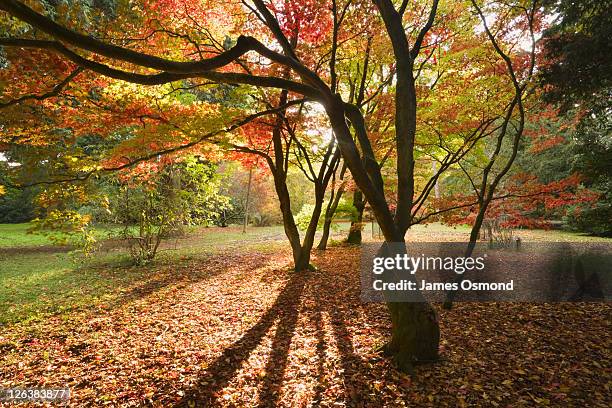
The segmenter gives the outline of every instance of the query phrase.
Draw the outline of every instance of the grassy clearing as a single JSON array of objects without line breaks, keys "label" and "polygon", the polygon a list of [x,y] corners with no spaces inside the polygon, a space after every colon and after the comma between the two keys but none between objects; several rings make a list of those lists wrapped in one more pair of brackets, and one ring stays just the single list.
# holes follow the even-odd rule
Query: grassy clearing
[{"label": "grassy clearing", "polygon": [[[109,299],[136,279],[142,278],[146,270],[121,270],[107,266],[102,268],[93,264],[87,267],[78,267],[73,261],[69,253],[35,253],[14,255],[0,260],[0,323],[5,324],[20,321],[38,320],[48,315],[62,313],[90,306]],[[106,256],[104,260],[110,264],[114,257]]]},{"label": "grassy clearing", "polygon": [[[359,293],[359,248],[345,246],[314,254],[320,271],[308,273],[292,273],[287,266],[291,258],[285,254],[223,253],[204,260],[184,261],[177,268],[149,268],[147,275],[174,277],[170,285],[150,285],[126,292],[92,310],[50,317],[42,321],[0,328],[0,387],[70,387],[70,406],[272,406],[287,407],[312,405],[329,406],[395,406],[478,407],[507,406],[609,407],[605,376],[610,370],[608,337],[610,308],[604,303],[529,304],[525,303],[460,303],[451,311],[439,310],[442,336],[440,346],[442,358],[438,363],[417,366],[414,378],[398,372],[393,362],[375,351],[389,337],[389,320],[385,304],[360,302]],[[129,269],[115,268],[118,273],[132,273]]]},{"label": "grassy clearing", "polygon": [[40,235],[32,234],[27,232],[32,225],[28,223],[24,223],[22,224],[0,224],[0,248],[9,247],[36,246],[49,245],[50,243],[46,237]]},{"label": "grassy clearing", "polygon": [[[72,406],[112,404],[117,406],[174,405],[180,400],[198,402],[197,406],[237,406],[274,405],[301,406],[308,398],[328,407],[341,400],[347,406],[402,406],[396,401],[406,401],[406,406],[465,406],[484,398],[497,401],[499,406],[528,406],[533,401],[562,406],[604,405],[600,373],[609,370],[609,344],[599,335],[609,329],[607,304],[460,304],[451,311],[440,311],[443,336],[441,346],[444,361],[432,368],[424,367],[413,382],[397,372],[389,361],[371,352],[388,337],[388,317],[384,305],[359,301],[359,248],[338,246],[324,253],[315,250],[313,262],[320,268],[316,273],[291,274],[289,248],[281,226],[250,228],[244,235],[239,227],[194,229],[185,237],[165,242],[155,262],[143,267],[130,266],[125,250],[107,244],[91,261],[78,265],[66,249],[32,243],[23,226],[0,226],[21,238],[19,246],[0,248],[0,387],[30,386],[71,387]],[[407,239],[417,241],[465,241],[469,227],[450,228],[435,224],[412,228]],[[593,238],[556,231],[517,231],[523,240],[576,241]],[[336,241],[345,237],[349,224],[341,222],[332,236]],[[379,240],[370,223],[364,230],[365,241]],[[255,390],[261,390],[259,402],[254,399]],[[298,382],[279,379],[300,378]]]},{"label": "grassy clearing", "polygon": [[[30,224],[0,225],[3,241],[0,250],[0,325],[40,320],[50,315],[61,314],[118,301],[127,294],[146,288],[171,284],[174,280],[173,274],[182,267],[189,267],[189,262],[200,260],[211,255],[227,252],[229,256],[247,251],[269,254],[288,249],[282,226],[262,227],[250,227],[244,234],[241,227],[215,228],[195,228],[185,237],[166,241],[161,248],[158,256],[152,264],[141,267],[130,266],[128,255],[124,249],[112,247],[98,251],[92,260],[83,262],[64,249],[51,246],[45,237],[26,233]],[[105,237],[109,230],[100,228],[100,237]],[[345,234],[347,228],[339,227],[336,234]]]},{"label": "grassy clearing", "polygon": [[[0,224],[0,248],[32,247],[36,247],[53,245],[53,242],[45,235],[38,233],[33,233],[28,231],[34,226],[30,223],[22,223],[20,224]],[[94,234],[98,240],[103,240],[108,239],[111,235],[119,233],[119,228],[115,227],[107,227],[101,226],[94,229]],[[58,237],[61,237],[61,234],[54,234]]]},{"label": "grassy clearing", "polygon": [[[236,226],[224,228],[195,228],[185,237],[166,241],[154,263],[144,267],[131,267],[125,250],[112,247],[99,251],[93,259],[83,263],[75,262],[75,258],[69,253],[50,246],[45,237],[27,233],[28,224],[0,225],[0,313],[0,325],[42,319],[46,316],[65,313],[115,301],[139,288],[172,284],[174,272],[181,268],[189,268],[192,261],[197,262],[209,256],[222,253],[230,257],[249,251],[265,254],[281,253],[289,250],[282,226],[260,227],[250,227],[244,235],[241,227]],[[470,229],[466,226],[448,227],[438,224],[425,225],[411,228],[408,239],[418,241],[459,241],[467,239]],[[605,239],[558,231],[532,231],[520,230],[515,233],[526,241],[605,241]],[[340,240],[345,237],[349,227],[349,223],[337,223],[331,239]],[[364,230],[364,239],[369,241],[378,239],[377,229],[368,224]],[[100,237],[109,230],[100,228]]]}]

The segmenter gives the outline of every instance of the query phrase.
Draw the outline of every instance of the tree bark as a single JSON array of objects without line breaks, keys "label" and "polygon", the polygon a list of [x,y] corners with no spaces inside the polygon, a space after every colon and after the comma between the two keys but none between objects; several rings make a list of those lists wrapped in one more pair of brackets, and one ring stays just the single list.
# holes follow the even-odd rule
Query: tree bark
[{"label": "tree bark", "polygon": [[300,240],[299,231],[292,215],[290,198],[286,183],[286,178],[283,171],[281,175],[277,171],[273,171],[273,175],[275,187],[279,201],[283,223],[284,231],[291,245],[295,268],[297,270],[303,270],[299,268],[304,262]]},{"label": "tree bark", "polygon": [[433,308],[426,302],[410,303],[404,302],[387,303],[392,323],[392,338],[385,348],[385,352],[393,356],[400,370],[411,373],[413,363],[424,362],[432,362],[438,359],[438,353],[440,334],[437,317]]},{"label": "tree bark", "polygon": [[[317,247],[318,250],[326,250],[329,239],[330,231],[332,222],[332,218],[327,216],[327,212],[326,214],[323,226],[322,235]],[[332,216],[333,218],[333,213]]]},{"label": "tree bark", "polygon": [[311,268],[310,261],[310,253],[314,244],[314,240],[322,210],[324,197],[323,193],[319,191],[315,191],[315,204],[309,225],[304,235],[304,238],[301,247],[301,252],[300,269],[298,269],[296,265],[296,270],[305,270]]},{"label": "tree bark", "polygon": [[[334,191],[335,178],[332,183],[332,191],[330,196],[330,200],[326,209],[325,214],[325,218],[323,227],[322,236],[317,247],[318,250],[326,250],[329,238],[332,221],[339,204],[341,198],[344,192],[345,185],[345,181],[342,181],[337,191]],[[345,164],[342,169],[340,174],[340,178],[342,179],[346,170]]]},{"label": "tree bark", "polygon": [[251,167],[249,170],[249,174],[248,181],[246,198],[244,219],[243,230],[242,232],[245,233],[248,225],[249,210],[250,198],[251,187],[252,181],[252,173],[253,169]]},{"label": "tree bark", "polygon": [[356,245],[360,245],[362,241],[362,230],[363,214],[365,207],[365,200],[363,194],[360,190],[355,190],[353,194],[353,205],[355,208],[357,213],[355,219],[351,221],[351,226],[347,238],[347,243]]}]

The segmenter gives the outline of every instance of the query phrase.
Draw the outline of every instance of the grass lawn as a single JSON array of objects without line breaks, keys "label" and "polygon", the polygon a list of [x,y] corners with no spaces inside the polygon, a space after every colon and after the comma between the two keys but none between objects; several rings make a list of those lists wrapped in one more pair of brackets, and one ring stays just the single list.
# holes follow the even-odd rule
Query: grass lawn
[{"label": "grass lawn", "polygon": [[[256,251],[262,253],[288,252],[288,248],[282,226],[250,227],[244,235],[241,227],[235,226],[224,228],[194,228],[186,237],[165,241],[154,264],[144,267],[130,266],[126,253],[121,249],[100,250],[92,260],[82,263],[64,249],[54,248],[45,237],[27,233],[28,224],[2,224],[0,231],[0,325],[42,319],[46,316],[94,307],[98,305],[115,301],[131,291],[138,291],[140,287],[164,286],[172,281],[172,274],[167,265],[179,267],[214,254]],[[417,241],[464,240],[468,237],[469,228],[465,226],[449,227],[437,224],[412,227],[407,239]],[[605,239],[558,231],[534,231],[520,230],[515,233],[525,240],[576,241],[601,241]],[[331,239],[341,240],[348,231],[349,223],[336,223]],[[369,224],[364,229],[364,240],[378,240],[378,230]],[[99,228],[99,237],[105,237],[109,230]]]},{"label": "grass lawn", "polygon": [[0,224],[0,248],[7,247],[39,246],[44,245],[49,245],[49,240],[45,237],[41,235],[28,233],[27,231],[32,225],[28,223],[24,223],[20,224]]},{"label": "grass lawn", "polygon": [[[250,227],[245,235],[240,227],[214,228],[195,228],[185,237],[167,240],[162,246],[154,263],[143,267],[130,266],[128,257],[124,250],[116,248],[99,250],[91,260],[82,261],[66,249],[52,246],[44,236],[26,233],[30,224],[1,224],[0,232],[0,324],[40,320],[50,315],[64,314],[116,301],[131,292],[137,292],[143,288],[160,287],[171,283],[173,270],[168,268],[169,264],[178,267],[188,265],[190,261],[199,260],[221,252],[257,251],[261,253],[269,253],[288,250],[282,226],[260,227]],[[335,235],[338,239],[348,231],[348,224],[336,227]],[[105,238],[110,230],[99,228],[99,237]]]},{"label": "grass lawn", "polygon": [[[32,228],[32,223],[23,223],[19,224],[0,224],[0,248],[32,247],[47,246],[53,243],[47,236],[37,233],[32,233],[28,231]],[[110,234],[115,234],[119,232],[119,228],[99,227],[95,229],[94,234],[98,240],[103,240],[108,238]]]}]

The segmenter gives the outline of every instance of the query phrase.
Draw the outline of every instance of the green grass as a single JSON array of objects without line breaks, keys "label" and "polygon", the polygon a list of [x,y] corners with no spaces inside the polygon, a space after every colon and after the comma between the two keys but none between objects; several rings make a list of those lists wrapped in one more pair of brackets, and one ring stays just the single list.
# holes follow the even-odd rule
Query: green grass
[{"label": "green grass", "polygon": [[78,270],[76,266],[71,260],[69,253],[52,253],[17,254],[0,260],[0,323],[5,323],[30,320],[84,306],[93,304],[104,298],[104,294],[111,293],[116,282],[109,280],[101,275],[99,270],[92,268]]},{"label": "green grass", "polygon": [[[130,266],[125,249],[100,250],[93,259],[80,264],[72,253],[54,247],[43,237],[26,233],[29,224],[12,225],[0,225],[0,230],[7,239],[0,251],[0,324],[9,324],[39,320],[53,314],[65,314],[69,312],[118,302],[132,292],[139,293],[143,287],[159,287],[173,283],[177,268],[191,260],[205,257],[224,250],[240,251],[245,250],[256,250],[264,253],[277,251],[285,245],[282,226],[250,228],[244,235],[239,227],[221,228],[194,228],[187,237],[166,241],[153,264],[141,267]],[[100,228],[100,236],[104,237],[105,229]]]},{"label": "green grass", "polygon": [[92,260],[81,262],[69,252],[16,252],[10,255],[0,254],[0,324],[8,324],[40,320],[50,315],[54,315],[101,306],[108,307],[131,295],[146,292],[143,288],[152,288],[156,290],[175,283],[178,277],[177,270],[191,260],[204,257],[212,253],[201,248],[183,247],[176,250],[168,249],[161,251],[155,261],[145,266],[133,266],[124,250],[99,251]]},{"label": "green grass", "polygon": [[45,237],[41,235],[28,233],[27,230],[32,226],[28,223],[21,224],[0,224],[0,248],[9,247],[38,246],[45,245],[49,245],[50,241]]},{"label": "green grass", "polygon": [[[53,242],[46,236],[42,234],[29,232],[33,225],[30,223],[22,223],[20,224],[0,224],[0,248],[31,247],[53,245]],[[98,240],[108,239],[109,234],[115,234],[120,231],[118,227],[105,227],[101,226],[95,228],[94,234]]]},{"label": "green grass", "polygon": [[[194,260],[201,260],[209,255],[225,251],[254,251],[269,253],[289,250],[282,226],[260,227],[249,227],[245,235],[239,226],[224,228],[193,228],[186,237],[165,242],[156,260],[150,265],[142,267],[129,266],[126,251],[121,249],[101,250],[93,259],[84,264],[75,263],[73,254],[51,247],[45,237],[26,233],[29,224],[0,225],[0,324],[10,324],[42,319],[51,314],[67,314],[72,311],[111,304],[120,300],[131,293],[139,293],[142,287],[160,287],[173,283],[178,269]],[[607,239],[560,231],[520,230],[515,233],[526,241],[612,241]],[[425,226],[414,226],[413,233],[431,235],[432,240],[443,240],[448,234],[469,236],[469,228],[465,226],[449,227],[438,224],[432,224]],[[349,227],[349,223],[337,223],[331,239],[340,240],[345,237]],[[369,223],[364,229],[364,240],[378,239],[376,235],[372,239],[372,229]],[[99,236],[104,237],[108,229],[100,228]]]}]

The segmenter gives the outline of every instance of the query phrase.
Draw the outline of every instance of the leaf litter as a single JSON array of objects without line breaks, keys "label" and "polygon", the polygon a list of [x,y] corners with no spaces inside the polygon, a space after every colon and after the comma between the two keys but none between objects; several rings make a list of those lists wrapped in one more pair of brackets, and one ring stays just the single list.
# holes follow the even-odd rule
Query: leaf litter
[{"label": "leaf litter", "polygon": [[607,407],[611,405],[610,305],[603,303],[530,304],[526,303],[460,303],[449,312],[437,306],[441,325],[440,362],[418,366],[413,378],[402,373],[377,351],[390,334],[390,324],[385,304],[362,303],[359,299],[359,248],[335,247],[315,255],[316,271],[298,273],[290,271],[290,256],[264,254],[256,251],[219,253],[206,259],[188,260],[178,266],[152,267],[151,272],[166,284],[129,292],[118,300],[28,323],[18,323],[0,328],[0,388],[19,387],[71,388],[70,406],[105,406],[340,407],[469,406],[498,407],[544,406]]}]

